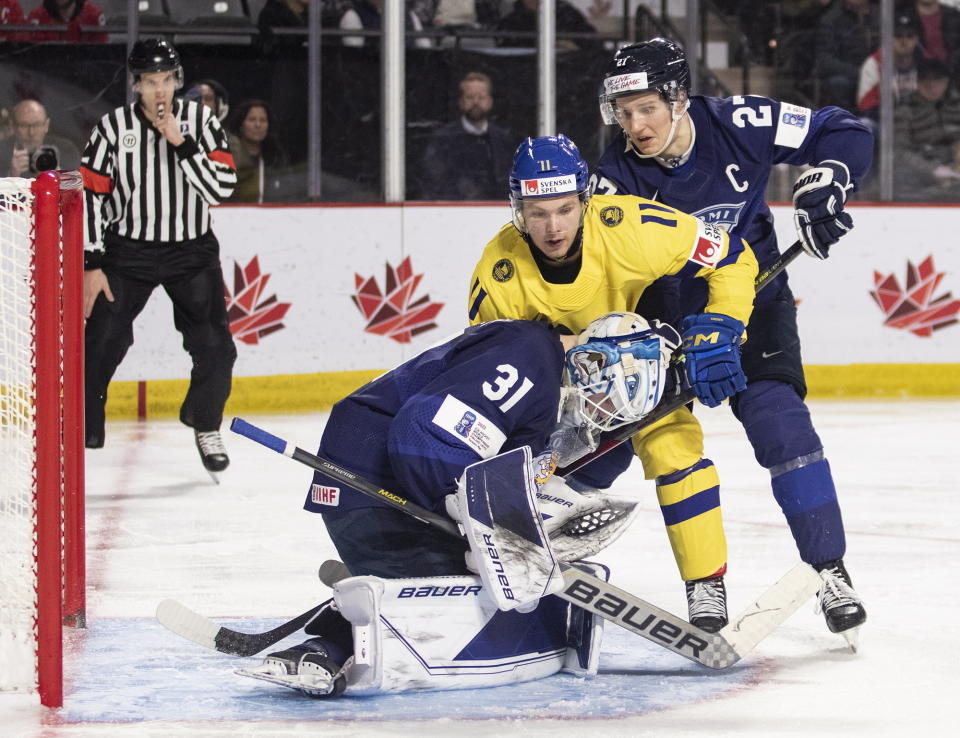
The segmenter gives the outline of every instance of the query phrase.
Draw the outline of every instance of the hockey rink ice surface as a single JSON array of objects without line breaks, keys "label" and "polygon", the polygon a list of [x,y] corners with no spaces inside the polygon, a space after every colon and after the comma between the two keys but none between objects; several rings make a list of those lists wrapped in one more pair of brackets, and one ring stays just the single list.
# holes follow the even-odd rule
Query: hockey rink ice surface
[{"label": "hockey rink ice surface", "polygon": [[[200,464],[190,431],[173,420],[108,423],[105,449],[87,452],[88,630],[67,633],[65,707],[48,712],[30,695],[0,695],[0,736],[15,738],[91,736],[458,736],[564,735],[643,736],[937,736],[954,734],[960,629],[958,437],[960,401],[815,402],[810,404],[836,478],[847,529],[847,565],[869,612],[857,655],[827,629],[812,599],[735,667],[712,672],[610,624],[606,626],[599,675],[590,681],[562,674],[536,682],[492,689],[316,701],[272,685],[233,675],[233,668],[260,662],[207,651],[164,630],[152,616],[158,601],[170,597],[237,630],[261,631],[299,614],[329,595],[315,575],[320,562],[336,556],[319,518],[300,509],[311,472],[298,463],[225,431],[231,464],[216,487]],[[726,407],[712,410],[697,409],[707,432],[707,455],[717,463],[729,550],[728,605],[733,616],[798,560],[790,534],[741,430]],[[595,558],[611,566],[613,583],[679,615],[687,610],[653,491],[636,461],[615,490],[640,495],[642,514],[620,540]],[[326,415],[251,416],[247,419],[308,450],[315,451]]]}]

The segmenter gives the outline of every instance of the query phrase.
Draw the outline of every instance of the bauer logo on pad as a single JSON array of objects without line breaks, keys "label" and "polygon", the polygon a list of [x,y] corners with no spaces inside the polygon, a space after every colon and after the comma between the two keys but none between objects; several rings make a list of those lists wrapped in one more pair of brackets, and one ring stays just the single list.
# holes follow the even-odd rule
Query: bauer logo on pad
[{"label": "bauer logo on pad", "polygon": [[316,504],[330,506],[338,506],[340,498],[340,488],[324,486],[317,484],[312,484],[310,493],[312,502]]},{"label": "bauer logo on pad", "polygon": [[541,196],[558,195],[570,193],[575,193],[577,189],[576,179],[575,175],[565,175],[565,176],[528,180],[523,180],[523,194],[530,196]]}]

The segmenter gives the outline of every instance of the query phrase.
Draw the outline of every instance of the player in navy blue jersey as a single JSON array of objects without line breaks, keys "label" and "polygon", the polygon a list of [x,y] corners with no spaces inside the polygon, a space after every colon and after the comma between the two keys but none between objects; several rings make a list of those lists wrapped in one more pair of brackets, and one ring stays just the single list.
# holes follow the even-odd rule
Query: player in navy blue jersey
[{"label": "player in navy blue jersey", "polygon": [[[314,637],[298,646],[268,655],[261,666],[241,673],[320,697],[336,696],[352,687],[356,693],[487,686],[539,678],[571,667],[595,671],[600,638],[566,602],[550,595],[558,586],[556,562],[580,560],[612,542],[631,521],[636,502],[619,503],[604,493],[572,489],[553,473],[557,459],[551,448],[562,404],[565,426],[586,424],[607,430],[640,419],[654,408],[664,393],[670,355],[680,342],[676,331],[631,313],[612,313],[596,319],[579,335],[561,335],[545,322],[498,320],[467,328],[462,334],[425,351],[334,404],[320,443],[319,455],[400,497],[460,522],[468,540],[456,538],[316,471],[304,508],[322,514],[328,533],[351,576],[336,584],[333,599],[304,630]],[[508,534],[496,517],[504,509],[519,510],[537,535],[522,540]],[[609,508],[621,512],[592,532],[571,532],[568,523]],[[479,468],[483,488],[471,487],[465,471]],[[478,518],[490,536],[472,537]]]},{"label": "player in navy blue jersey", "polygon": [[[666,39],[657,38],[619,49],[607,68],[599,103],[605,124],[619,124],[623,133],[605,151],[595,169],[593,185],[598,194],[630,194],[651,198],[725,228],[750,243],[762,271],[779,256],[772,215],[763,197],[773,164],[814,165],[800,176],[794,187],[795,225],[804,251],[819,259],[827,258],[830,247],[854,225],[843,205],[870,168],[873,146],[872,135],[850,112],[834,107],[813,110],[759,96],[736,96],[726,99],[689,95],[689,68],[681,48]],[[770,471],[774,496],[784,512],[803,560],[817,568],[824,580],[821,603],[828,627],[834,632],[850,631],[865,622],[866,614],[843,563],[845,535],[831,471],[804,400],[806,392],[793,297],[784,272],[757,295],[742,351],[742,366],[748,380],[747,389],[730,399],[733,412],[743,425],[759,463]],[[670,322],[703,308],[707,294],[696,280],[663,279],[648,293],[638,311]]]}]

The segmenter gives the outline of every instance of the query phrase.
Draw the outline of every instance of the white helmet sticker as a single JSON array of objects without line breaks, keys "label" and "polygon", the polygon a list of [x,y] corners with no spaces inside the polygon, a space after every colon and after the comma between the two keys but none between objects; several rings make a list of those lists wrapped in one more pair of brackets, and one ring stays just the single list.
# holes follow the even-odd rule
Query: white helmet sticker
[{"label": "white helmet sticker", "polygon": [[606,95],[614,95],[633,90],[648,90],[649,86],[646,72],[638,72],[610,77],[604,80],[604,87]]},{"label": "white helmet sticker", "polygon": [[528,179],[522,180],[522,196],[539,196],[558,195],[578,192],[577,184],[575,175],[565,175],[565,176],[537,179]]}]

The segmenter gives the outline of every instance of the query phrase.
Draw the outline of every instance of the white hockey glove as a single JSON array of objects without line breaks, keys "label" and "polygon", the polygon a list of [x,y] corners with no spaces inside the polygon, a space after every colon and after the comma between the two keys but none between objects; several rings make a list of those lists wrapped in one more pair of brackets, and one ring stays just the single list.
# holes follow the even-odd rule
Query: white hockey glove
[{"label": "white hockey glove", "polygon": [[638,510],[636,501],[623,497],[617,497],[594,489],[574,490],[562,477],[554,476],[537,491],[537,505],[550,541],[550,545],[559,560],[566,562],[582,559],[592,555],[613,543],[633,521]]},{"label": "white hockey glove", "polygon": [[829,247],[838,241],[840,237],[853,228],[852,217],[843,210],[848,191],[853,187],[847,166],[841,162],[833,160],[824,160],[816,167],[803,171],[793,187],[794,219],[798,237],[806,253],[820,259],[826,259],[829,254]]}]

